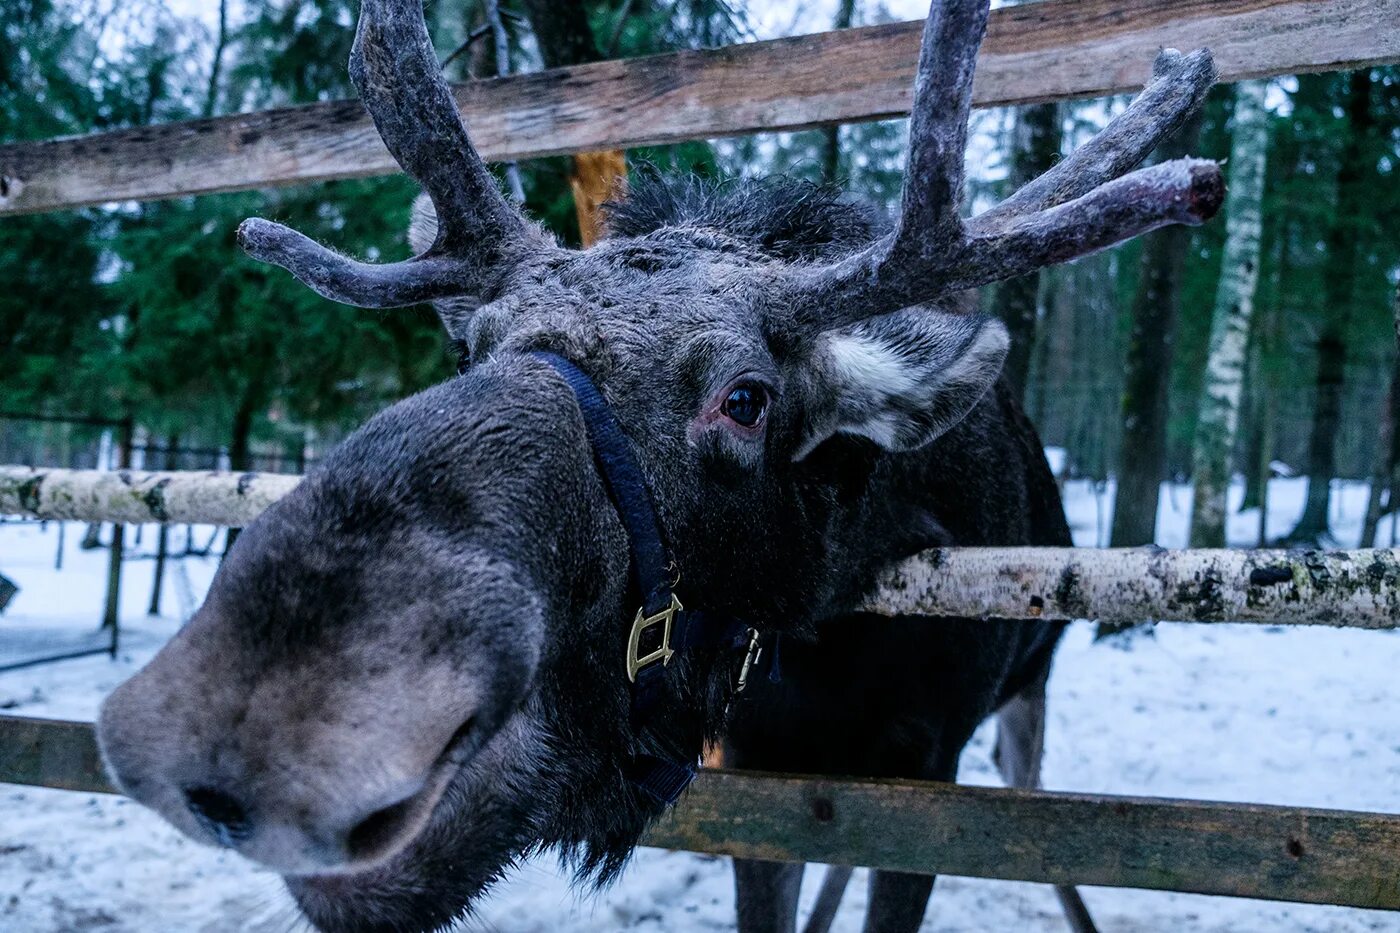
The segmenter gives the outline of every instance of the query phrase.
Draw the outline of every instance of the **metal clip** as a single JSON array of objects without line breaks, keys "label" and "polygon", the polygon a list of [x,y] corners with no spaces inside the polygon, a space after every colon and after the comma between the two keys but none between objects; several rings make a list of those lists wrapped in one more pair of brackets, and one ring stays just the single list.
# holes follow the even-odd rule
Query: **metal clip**
[{"label": "metal clip", "polygon": [[[671,639],[674,617],[684,608],[673,592],[670,606],[651,616],[644,616],[644,608],[639,608],[629,636],[626,661],[629,680],[635,684],[639,671],[648,665],[660,660],[664,668],[675,654],[671,647]],[[642,633],[656,625],[663,625],[662,637],[660,646],[644,656],[639,656]]]},{"label": "metal clip", "polygon": [[762,651],[760,640],[760,632],[756,629],[750,627],[748,647],[737,678],[735,689],[735,693],[741,693],[745,690],[751,670],[761,657]]}]

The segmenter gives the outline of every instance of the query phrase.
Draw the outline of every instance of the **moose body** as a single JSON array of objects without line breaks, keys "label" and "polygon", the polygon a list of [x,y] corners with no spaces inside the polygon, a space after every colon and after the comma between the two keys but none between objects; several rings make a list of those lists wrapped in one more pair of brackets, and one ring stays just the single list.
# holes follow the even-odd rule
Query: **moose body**
[{"label": "moose body", "polygon": [[[198,613],[146,668],[107,698],[98,726],[102,750],[117,785],[196,839],[229,847],[280,872],[307,918],[325,931],[433,930],[454,922],[517,859],[545,848],[564,852],[584,878],[612,879],[669,798],[647,774],[684,772],[707,744],[724,738],[733,765],[808,772],[952,779],[961,748],[982,718],[1001,710],[997,761],[1012,784],[1036,784],[1044,723],[1043,689],[1060,626],[1042,623],[877,618],[859,611],[890,564],[937,544],[1069,544],[1058,496],[1035,433],[998,377],[1009,339],[1000,322],[966,312],[964,290],[1084,254],[1171,222],[1198,223],[1218,208],[1223,191],[1217,166],[1190,159],[1129,171],[1200,102],[1214,75],[1208,54],[1164,52],[1144,93],[1096,139],[992,210],[965,221],[958,213],[973,64],[988,13],[985,0],[934,2],[924,34],[901,214],[891,225],[824,188],[788,182],[706,184],[645,179],[611,212],[611,235],[586,251],[564,250],[506,201],[472,147],[439,71],[417,0],[364,0],[350,70],[390,152],[426,189],[409,236],[419,254],[405,263],[358,264],[270,221],[247,220],[238,233],[246,249],[333,299],[372,308],[433,301],[462,359],[461,375],[376,415],[236,540]],[[737,863],[740,927],[747,933],[793,929],[800,865]],[[887,933],[918,928],[932,878],[876,872],[867,929]],[[642,664],[636,635],[655,596],[672,598],[677,641]],[[778,667],[735,690],[760,635],[782,645]],[[749,629],[749,651],[728,638],[689,634]]]}]

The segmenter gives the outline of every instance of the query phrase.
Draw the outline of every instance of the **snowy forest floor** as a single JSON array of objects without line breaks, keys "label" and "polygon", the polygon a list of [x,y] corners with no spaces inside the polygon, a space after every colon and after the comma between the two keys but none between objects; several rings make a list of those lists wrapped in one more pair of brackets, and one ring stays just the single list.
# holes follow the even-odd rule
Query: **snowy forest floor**
[{"label": "snowy forest floor", "polygon": [[[1400,809],[1400,718],[1393,714],[1400,634],[1230,625],[1161,625],[1154,636],[1095,646],[1090,626],[1073,626],[1058,656],[1051,682],[1045,784],[1053,789],[1387,811]],[[151,814],[121,798],[0,785],[0,931],[287,931],[299,926],[277,878],[230,854],[192,844]],[[549,858],[534,861],[496,889],[466,929],[514,931],[732,931],[734,898],[727,859],[642,849],[619,883],[601,894],[576,891]],[[0,709],[9,714],[92,719],[104,694],[143,664],[178,626],[180,612],[202,594],[214,569],[214,559],[191,558],[166,575],[165,617],[147,618],[151,562],[130,562],[124,579],[122,648],[116,661],[100,656],[0,674]],[[56,526],[0,525],[0,566],[22,589],[0,624],[0,663],[90,640],[101,606],[107,552],[78,550],[79,526],[68,526],[63,570],[55,572]],[[1135,931],[1400,931],[1400,917],[1390,913],[1149,892],[1093,888],[1084,895],[1104,933]],[[945,877],[937,882],[923,931],[1059,931],[1065,928],[1053,894],[1046,886]],[[1069,483],[1066,502],[1078,545],[1093,546],[1106,536],[1112,489],[1097,497],[1087,484]],[[1333,531],[1340,545],[1355,546],[1367,490],[1361,484],[1339,484]],[[1276,480],[1272,488],[1269,535],[1288,531],[1302,508],[1303,480]],[[1163,498],[1160,544],[1184,545],[1189,489],[1173,488]],[[995,785],[988,724],[962,757],[960,781]],[[865,904],[864,872],[850,885],[835,930],[858,931]],[[1231,519],[1232,543],[1253,543],[1259,517],[1255,511]],[[809,907],[821,869],[809,868],[803,904]],[[147,527],[141,551],[152,550],[153,530]]]}]

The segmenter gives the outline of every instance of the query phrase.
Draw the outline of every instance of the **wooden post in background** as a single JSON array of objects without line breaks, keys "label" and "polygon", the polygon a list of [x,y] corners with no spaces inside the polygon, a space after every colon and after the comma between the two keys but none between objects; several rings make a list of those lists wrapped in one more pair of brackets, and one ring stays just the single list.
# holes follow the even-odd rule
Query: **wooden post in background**
[{"label": "wooden post in background", "polygon": [[602,236],[603,228],[602,205],[608,200],[625,192],[627,173],[625,154],[621,149],[577,153],[573,158],[573,170],[569,179],[574,199],[582,246],[588,249]]}]

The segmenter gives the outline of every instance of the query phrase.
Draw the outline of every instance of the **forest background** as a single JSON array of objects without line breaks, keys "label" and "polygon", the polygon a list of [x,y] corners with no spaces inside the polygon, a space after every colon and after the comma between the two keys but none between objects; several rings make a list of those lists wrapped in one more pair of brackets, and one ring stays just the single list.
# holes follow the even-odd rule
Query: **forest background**
[{"label": "forest background", "polygon": [[[1325,544],[1336,479],[1372,480],[1364,544],[1391,507],[1396,461],[1396,294],[1400,276],[1400,67],[1218,86],[1198,119],[1156,157],[1183,150],[1225,160],[1233,191],[1222,218],[1201,228],[1164,231],[1072,265],[983,290],[983,308],[1006,319],[1015,339],[1008,369],[1047,445],[1064,449],[1061,473],[1117,486],[1112,545],[1150,543],[1162,484],[1209,476],[1213,459],[1244,483],[1231,508],[1260,505],[1270,475],[1308,475],[1307,505],[1295,528],[1268,528],[1268,540]],[[0,219],[0,461],[88,467],[101,460],[157,467],[302,470],[372,412],[453,373],[440,328],[427,308],[369,313],[326,303],[281,272],[243,257],[232,236],[242,217],[272,216],[351,253],[378,260],[404,256],[412,182],[397,176]],[[352,96],[345,69],[356,16],[352,0],[213,0],[195,5],[144,0],[6,0],[0,23],[0,142],[31,140]],[[430,0],[426,11],[448,78],[455,80],[922,16],[923,3],[850,0],[748,4],[703,0]],[[897,203],[904,147],[903,120],[629,151],[626,172],[646,164],[713,177],[783,173],[834,183],[889,209]],[[968,204],[985,205],[1052,163],[1122,107],[1127,98],[979,111],[970,154]],[[498,167],[508,190],[518,184],[527,209],[570,244],[581,240],[572,184],[585,169],[569,157]],[[1219,400],[1231,398],[1230,371],[1208,361],[1230,319],[1243,328],[1234,423],[1219,431]],[[1192,543],[1213,544],[1210,522],[1199,521]],[[1251,164],[1260,171],[1260,184],[1240,183]]]}]

